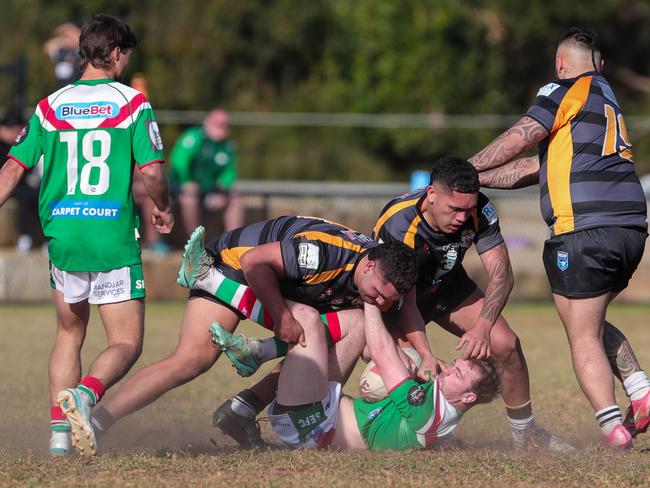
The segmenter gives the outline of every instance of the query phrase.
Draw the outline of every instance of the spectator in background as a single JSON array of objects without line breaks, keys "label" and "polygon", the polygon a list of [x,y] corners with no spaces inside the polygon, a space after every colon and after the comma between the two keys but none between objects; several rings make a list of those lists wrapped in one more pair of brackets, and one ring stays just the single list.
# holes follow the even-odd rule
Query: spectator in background
[{"label": "spectator in background", "polygon": [[182,133],[171,152],[171,161],[174,177],[180,188],[179,198],[185,230],[189,235],[200,224],[202,207],[207,210],[224,210],[224,230],[228,231],[243,226],[243,209],[240,195],[233,188],[237,175],[237,160],[235,146],[229,138],[229,115],[222,109],[213,109],[205,118],[202,127],[193,127]]},{"label": "spectator in background", "polygon": [[[141,242],[143,250],[150,250],[156,253],[163,254],[169,254],[170,250],[169,246],[148,217],[151,215],[155,205],[153,201],[149,196],[146,190],[143,177],[139,170],[134,170],[132,190],[134,201],[138,208],[140,218]],[[149,98],[148,86],[146,78],[143,73],[135,73],[131,79],[131,87],[137,90]]]},{"label": "spectator in background", "polygon": [[[22,178],[11,195],[18,203],[18,225],[19,237],[17,243],[17,250],[21,253],[25,253],[31,250],[34,245],[42,244],[45,240],[41,228],[38,215],[38,197],[40,184],[42,176],[42,162],[24,178]],[[7,156],[25,122],[19,109],[14,109],[7,112],[0,122],[0,166],[7,160]]]},{"label": "spectator in background", "polygon": [[48,55],[55,66],[55,75],[59,87],[63,87],[77,80],[81,76],[79,57],[79,43],[80,29],[74,23],[64,23],[56,28],[54,32],[54,36],[44,43],[43,48]]}]

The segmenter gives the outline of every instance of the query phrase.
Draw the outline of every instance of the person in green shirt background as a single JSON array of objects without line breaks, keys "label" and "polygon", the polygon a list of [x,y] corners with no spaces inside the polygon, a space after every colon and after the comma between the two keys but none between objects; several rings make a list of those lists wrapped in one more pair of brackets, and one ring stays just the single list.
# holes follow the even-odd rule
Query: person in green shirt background
[{"label": "person in green shirt background", "polygon": [[209,210],[224,210],[224,232],[243,226],[243,208],[240,195],[233,189],[237,176],[237,158],[235,144],[229,139],[230,127],[230,118],[227,112],[221,109],[214,109],[207,114],[201,127],[192,127],[183,132],[173,148],[170,156],[174,181],[179,185],[180,192],[179,199],[184,227],[188,235],[201,223],[202,208]]}]

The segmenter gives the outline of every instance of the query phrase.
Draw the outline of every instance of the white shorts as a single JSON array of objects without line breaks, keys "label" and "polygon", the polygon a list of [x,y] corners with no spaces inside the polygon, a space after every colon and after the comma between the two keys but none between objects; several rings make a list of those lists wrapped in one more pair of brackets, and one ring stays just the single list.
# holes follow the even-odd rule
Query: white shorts
[{"label": "white shorts", "polygon": [[284,413],[277,415],[272,414],[276,405],[276,400],[273,401],[268,410],[270,423],[277,436],[287,445],[293,448],[305,448],[310,449],[327,447],[332,437],[323,435],[334,430],[338,419],[339,405],[341,394],[341,384],[330,380],[328,394],[321,402],[317,402],[314,406],[295,412]]},{"label": "white shorts", "polygon": [[61,270],[50,262],[50,283],[51,287],[62,293],[66,303],[76,303],[86,300],[91,304],[107,304],[145,297],[145,288],[141,264],[125,267],[104,272],[73,272]]}]

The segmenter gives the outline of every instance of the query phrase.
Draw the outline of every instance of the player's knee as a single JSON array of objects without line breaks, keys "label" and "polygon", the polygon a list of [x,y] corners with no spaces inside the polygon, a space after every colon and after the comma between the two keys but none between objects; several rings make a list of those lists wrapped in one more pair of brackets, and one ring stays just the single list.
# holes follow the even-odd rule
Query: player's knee
[{"label": "player's knee", "polygon": [[505,363],[510,361],[519,356],[520,344],[518,336],[509,328],[500,328],[491,335],[491,350],[494,357],[498,362]]},{"label": "player's knee", "polygon": [[207,371],[214,363],[213,359],[200,354],[192,355],[187,355],[174,353],[167,358],[167,368],[170,375],[174,378],[176,383],[181,384],[194,378]]},{"label": "player's knee", "polygon": [[140,341],[139,342],[131,345],[132,349],[132,354],[135,360],[139,359],[142,353],[143,349],[143,343],[144,342]]},{"label": "player's knee", "polygon": [[125,362],[129,362],[133,364],[138,360],[142,353],[143,347],[143,341],[134,340],[130,341],[123,342],[116,344],[111,344],[111,347],[119,347],[122,351]]},{"label": "player's knee", "polygon": [[322,329],[322,320],[318,311],[312,307],[306,305],[300,304],[295,304],[291,310],[292,314],[297,321],[303,326],[303,328],[307,327],[311,328],[312,327],[318,326],[319,329]]}]

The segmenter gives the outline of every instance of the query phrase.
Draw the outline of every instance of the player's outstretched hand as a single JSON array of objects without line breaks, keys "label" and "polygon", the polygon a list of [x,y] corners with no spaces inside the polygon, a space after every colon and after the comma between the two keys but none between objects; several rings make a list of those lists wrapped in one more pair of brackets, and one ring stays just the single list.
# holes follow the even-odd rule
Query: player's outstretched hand
[{"label": "player's outstretched hand", "polygon": [[490,333],[491,327],[487,327],[481,324],[476,324],[474,328],[464,334],[461,338],[456,347],[456,351],[462,349],[464,345],[467,345],[463,355],[463,359],[484,359],[490,357],[491,353],[490,344]]},{"label": "player's outstretched hand", "polygon": [[300,324],[292,316],[280,322],[276,327],[274,331],[276,336],[281,340],[289,344],[299,344],[303,347],[306,346],[304,330]]},{"label": "player's outstretched hand", "polygon": [[174,225],[174,217],[170,207],[164,210],[161,210],[154,206],[152,213],[151,220],[152,223],[156,228],[159,233],[166,234],[170,233]]}]

